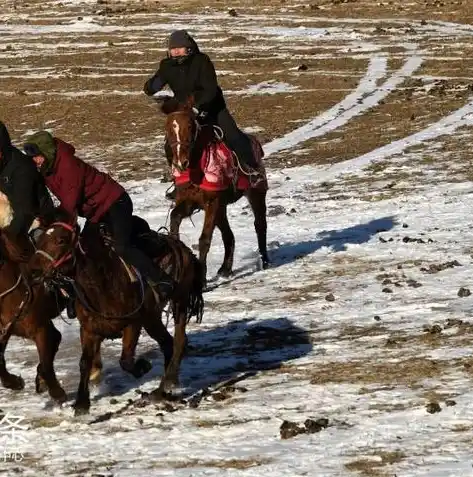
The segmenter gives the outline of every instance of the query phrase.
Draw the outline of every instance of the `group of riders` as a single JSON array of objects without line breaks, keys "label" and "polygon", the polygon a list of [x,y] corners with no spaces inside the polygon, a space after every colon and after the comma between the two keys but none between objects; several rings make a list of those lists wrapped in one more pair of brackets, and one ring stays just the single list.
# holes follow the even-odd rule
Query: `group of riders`
[{"label": "group of riders", "polygon": [[[109,175],[100,171],[76,156],[74,146],[51,134],[47,131],[40,131],[28,137],[21,151],[12,145],[7,128],[0,121],[0,190],[8,199],[13,212],[13,218],[5,228],[12,237],[27,236],[35,216],[49,217],[53,212],[54,206],[48,188],[60,202],[60,207],[72,216],[80,216],[93,223],[105,223],[114,241],[115,251],[144,275],[151,287],[163,298],[171,294],[175,284],[170,276],[154,265],[150,258],[131,242],[133,205],[130,197],[123,187]],[[177,100],[184,102],[189,96],[193,96],[197,121],[202,124],[214,124],[219,126],[229,147],[234,150],[242,163],[251,168],[255,167],[251,143],[248,137],[239,129],[227,108],[222,91],[218,84],[214,65],[208,56],[200,51],[196,42],[185,30],[176,30],[169,36],[167,47],[167,55],[161,62],[157,71],[144,85],[144,93],[150,97],[168,85]],[[169,163],[172,158],[172,149],[165,142],[165,153]],[[173,198],[172,192],[167,198]]]}]

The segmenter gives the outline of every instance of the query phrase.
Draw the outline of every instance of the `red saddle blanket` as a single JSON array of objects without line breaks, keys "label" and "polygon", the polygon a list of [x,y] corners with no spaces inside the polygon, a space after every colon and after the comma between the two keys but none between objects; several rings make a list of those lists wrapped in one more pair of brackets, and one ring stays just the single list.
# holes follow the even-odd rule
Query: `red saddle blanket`
[{"label": "red saddle blanket", "polygon": [[257,170],[248,170],[241,166],[236,156],[228,146],[222,140],[215,140],[209,143],[205,149],[200,160],[199,167],[182,171],[172,166],[172,172],[177,186],[191,182],[204,190],[211,191],[224,191],[232,185],[239,190],[246,190],[257,187],[267,187],[267,180],[266,173],[263,161],[264,152],[260,143],[254,136],[249,135],[252,144],[254,156],[258,165]]}]

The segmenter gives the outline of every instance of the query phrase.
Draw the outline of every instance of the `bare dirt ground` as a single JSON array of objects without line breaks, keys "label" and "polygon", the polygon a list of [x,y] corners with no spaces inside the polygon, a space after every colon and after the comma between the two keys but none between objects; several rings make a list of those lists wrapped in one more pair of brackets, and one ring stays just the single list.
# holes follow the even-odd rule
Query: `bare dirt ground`
[{"label": "bare dirt ground", "polygon": [[[271,167],[309,163],[328,163],[354,157],[421,129],[464,103],[472,88],[473,62],[470,57],[470,43],[444,33],[441,40],[428,33],[436,21],[468,22],[472,15],[467,1],[419,2],[320,1],[305,3],[290,1],[185,2],[125,1],[104,0],[75,5],[70,2],[4,2],[3,12],[8,27],[25,23],[31,30],[18,34],[4,35],[0,41],[2,67],[0,71],[1,115],[12,130],[14,139],[20,143],[26,132],[47,127],[71,142],[90,159],[104,164],[123,179],[161,174],[163,164],[162,149],[163,119],[154,103],[142,93],[143,83],[154,71],[164,53],[166,35],[174,26],[189,28],[206,52],[213,58],[231,110],[242,127],[257,128],[258,136],[265,143],[290,131],[337,103],[354,89],[365,72],[371,55],[387,56],[389,72],[396,71],[411,54],[423,55],[423,63],[370,114],[364,114],[320,138],[308,140],[297,155],[283,151],[271,158]],[[353,39],[330,30],[321,36],[302,36],[286,42],[276,29],[297,28],[302,25],[307,28],[339,28],[353,30]],[[60,25],[85,23],[91,25],[63,34]],[[250,89],[264,82],[284,85],[278,89]],[[34,25],[52,25],[53,29],[35,32]],[[362,47],[362,40],[372,44],[371,52]],[[441,86],[432,89],[434,80]],[[268,30],[257,33],[260,27]]]}]

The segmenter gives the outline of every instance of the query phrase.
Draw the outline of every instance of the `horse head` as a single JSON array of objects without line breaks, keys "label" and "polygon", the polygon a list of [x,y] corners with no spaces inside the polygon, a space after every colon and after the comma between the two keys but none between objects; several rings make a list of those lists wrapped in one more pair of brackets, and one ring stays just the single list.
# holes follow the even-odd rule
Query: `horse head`
[{"label": "horse head", "polygon": [[33,255],[29,261],[29,269],[34,278],[41,278],[42,280],[56,276],[59,274],[64,275],[70,274],[75,263],[75,251],[79,243],[79,234],[80,230],[78,225],[76,216],[71,216],[58,209],[53,219],[41,227],[44,231],[36,240],[36,249]]},{"label": "horse head", "polygon": [[180,171],[187,169],[191,161],[191,157],[199,129],[195,114],[193,110],[194,104],[194,99],[191,95],[185,103],[181,103],[172,97],[165,97],[161,106],[161,110],[166,116],[165,130],[166,138],[171,149],[173,156],[172,161],[174,166]]}]

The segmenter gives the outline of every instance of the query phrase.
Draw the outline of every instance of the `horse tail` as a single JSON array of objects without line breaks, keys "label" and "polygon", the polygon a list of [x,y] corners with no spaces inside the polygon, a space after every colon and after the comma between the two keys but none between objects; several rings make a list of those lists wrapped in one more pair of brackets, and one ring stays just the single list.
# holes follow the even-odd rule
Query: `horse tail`
[{"label": "horse tail", "polygon": [[202,323],[202,321],[204,310],[204,299],[203,297],[204,287],[203,266],[194,254],[191,251],[190,256],[193,269],[193,273],[192,286],[190,291],[188,312],[187,315],[187,322],[195,315],[197,323]]}]

